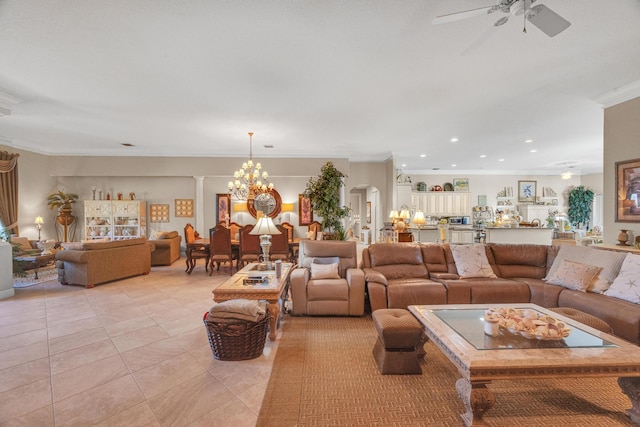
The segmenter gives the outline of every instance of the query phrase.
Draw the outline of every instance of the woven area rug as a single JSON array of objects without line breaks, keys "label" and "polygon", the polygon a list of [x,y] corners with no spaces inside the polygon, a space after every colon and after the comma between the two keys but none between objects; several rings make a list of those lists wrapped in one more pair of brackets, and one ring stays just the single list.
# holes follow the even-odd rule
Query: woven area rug
[{"label": "woven area rug", "polygon": [[57,280],[57,271],[56,266],[52,265],[44,267],[38,269],[38,277],[36,280],[34,270],[26,270],[26,277],[13,277],[13,288],[22,288],[36,285],[37,284],[53,280]]},{"label": "woven area rug", "polygon": [[[462,426],[463,405],[455,390],[455,382],[459,377],[454,367],[432,343],[426,343],[427,356],[422,363],[423,375],[380,375],[372,355],[376,334],[370,318],[287,317],[258,420],[257,426]],[[487,426],[633,426],[625,412],[632,404],[620,390],[615,378],[595,379],[561,378],[563,379],[496,381],[488,386],[495,396],[496,404],[483,418]]]}]

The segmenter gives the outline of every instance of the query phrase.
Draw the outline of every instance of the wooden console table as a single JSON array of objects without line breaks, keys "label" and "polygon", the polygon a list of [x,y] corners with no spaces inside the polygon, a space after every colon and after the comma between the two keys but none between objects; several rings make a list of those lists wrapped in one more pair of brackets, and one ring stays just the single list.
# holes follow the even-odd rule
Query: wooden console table
[{"label": "wooden console table", "polygon": [[640,249],[638,249],[632,246],[625,246],[606,244],[594,244],[589,246],[598,249],[602,249],[615,251],[622,252],[628,252],[636,254],[640,254]]}]

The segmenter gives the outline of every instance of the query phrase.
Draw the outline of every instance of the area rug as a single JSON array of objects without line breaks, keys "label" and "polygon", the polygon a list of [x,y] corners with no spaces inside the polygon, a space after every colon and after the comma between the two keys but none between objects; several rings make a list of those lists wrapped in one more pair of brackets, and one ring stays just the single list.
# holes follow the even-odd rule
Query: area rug
[{"label": "area rug", "polygon": [[52,265],[39,268],[38,273],[38,279],[35,278],[35,272],[31,270],[26,271],[26,276],[22,277],[13,277],[13,288],[22,288],[36,285],[37,284],[53,280],[57,280],[57,271],[56,267]]},{"label": "area rug", "polygon": [[[426,343],[427,356],[422,363],[423,375],[380,375],[372,355],[376,334],[370,318],[287,317],[283,325],[282,334],[257,424],[265,426],[462,426],[463,405],[455,390],[455,383],[459,376],[454,367],[432,343]],[[627,397],[620,391],[615,378],[563,378],[561,379],[496,381],[488,386],[495,396],[496,405],[483,417],[487,426],[633,426],[625,412],[631,405]]]}]

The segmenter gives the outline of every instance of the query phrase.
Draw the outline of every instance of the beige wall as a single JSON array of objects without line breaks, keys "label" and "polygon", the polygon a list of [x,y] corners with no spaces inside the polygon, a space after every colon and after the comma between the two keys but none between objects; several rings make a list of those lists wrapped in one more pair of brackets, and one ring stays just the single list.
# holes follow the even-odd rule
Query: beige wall
[{"label": "beige wall", "polygon": [[630,234],[632,239],[636,236],[640,236],[640,222],[616,222],[616,192],[615,163],[621,161],[640,159],[640,97],[605,109],[604,115],[604,239],[606,244],[614,244],[619,230],[623,228],[631,230]]}]

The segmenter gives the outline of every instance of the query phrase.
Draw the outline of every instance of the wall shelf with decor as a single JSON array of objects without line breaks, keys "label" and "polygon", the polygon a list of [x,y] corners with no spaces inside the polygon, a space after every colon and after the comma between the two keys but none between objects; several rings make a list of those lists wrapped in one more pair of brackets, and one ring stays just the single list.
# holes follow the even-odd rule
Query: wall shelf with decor
[{"label": "wall shelf with decor", "polygon": [[88,200],[84,202],[84,219],[85,239],[89,240],[94,239],[102,239],[107,237],[113,240],[119,240],[132,238],[146,236],[146,205],[145,201],[137,200]]}]

